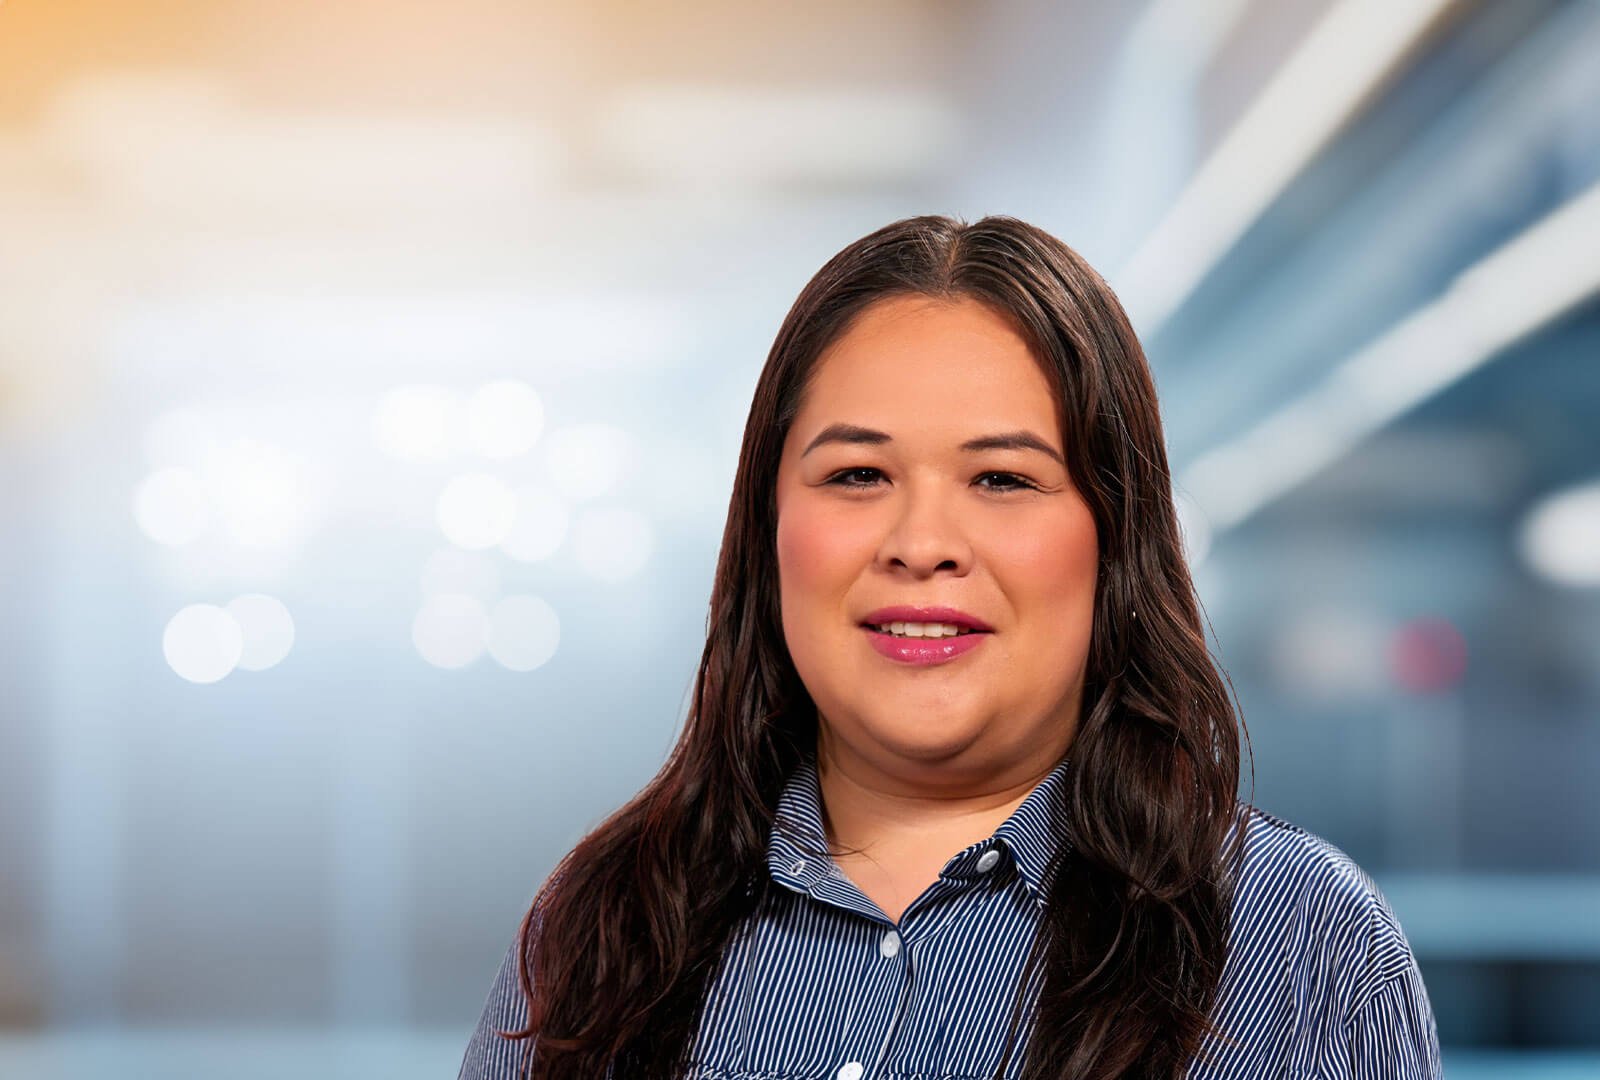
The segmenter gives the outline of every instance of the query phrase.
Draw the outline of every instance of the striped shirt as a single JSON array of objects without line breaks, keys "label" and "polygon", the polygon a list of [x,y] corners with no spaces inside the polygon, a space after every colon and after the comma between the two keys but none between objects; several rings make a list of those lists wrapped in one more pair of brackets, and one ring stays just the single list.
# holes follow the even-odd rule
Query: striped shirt
[{"label": "striped shirt", "polygon": [[[1016,988],[1046,902],[1046,870],[1063,830],[1057,817],[1066,761],[1056,767],[993,834],[949,859],[940,875],[894,923],[829,860],[806,852],[826,849],[817,771],[813,758],[797,768],[781,797],[768,851],[768,869],[781,887],[730,943],[711,988],[693,1052],[689,1080],[976,1080],[993,1076],[1002,1058]],[[1442,1075],[1436,1025],[1418,968],[1399,922],[1371,878],[1343,851],[1309,831],[1240,802],[1229,835],[1251,814],[1224,972],[1212,1018],[1227,1038],[1210,1037],[1185,1074],[1192,1080],[1256,1080],[1266,1076],[1323,1080],[1432,1080]],[[524,1045],[493,1033],[524,1027],[526,1022],[514,941],[504,958],[463,1058],[459,1080],[511,1080]],[[1029,1035],[1024,1021],[1004,1076],[1019,1078]],[[1037,968],[1023,992],[1029,1017],[1043,977]]]}]

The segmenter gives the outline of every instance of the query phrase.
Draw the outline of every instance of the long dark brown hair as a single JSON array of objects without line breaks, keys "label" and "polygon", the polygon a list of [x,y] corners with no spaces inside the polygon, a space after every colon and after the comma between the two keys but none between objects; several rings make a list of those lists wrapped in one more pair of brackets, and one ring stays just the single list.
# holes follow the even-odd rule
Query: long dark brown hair
[{"label": "long dark brown hair", "polygon": [[827,262],[803,289],[777,333],[750,408],[714,580],[705,644],[683,733],[657,777],[564,857],[534,900],[521,928],[521,984],[529,1006],[529,1026],[505,1037],[525,1040],[527,1076],[595,1080],[608,1074],[635,1080],[670,1080],[686,1071],[710,983],[732,936],[775,888],[765,863],[778,797],[793,768],[816,748],[817,712],[789,656],[780,623],[774,484],[782,448],[817,358],[870,303],[900,294],[973,299],[1011,317],[1062,397],[1066,456],[1072,480],[1093,512],[1099,539],[1099,578],[1081,715],[1059,808],[1066,826],[1031,964],[1043,969],[1023,1066],[1026,1080],[1100,1080],[1180,1077],[1205,1040],[1224,964],[1245,818],[1223,852],[1238,806],[1240,743],[1235,711],[1208,649],[1175,515],[1156,393],[1143,351],[1118,300],[1100,276],[1060,240],[1014,217],[990,216],[971,224],[940,215],[897,221],[851,244]]}]

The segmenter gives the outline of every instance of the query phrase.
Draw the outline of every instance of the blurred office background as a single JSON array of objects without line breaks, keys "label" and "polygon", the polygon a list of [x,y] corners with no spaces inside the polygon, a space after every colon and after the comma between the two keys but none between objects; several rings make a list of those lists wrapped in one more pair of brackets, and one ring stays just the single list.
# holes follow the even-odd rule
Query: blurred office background
[{"label": "blurred office background", "polygon": [[1600,1077],[1600,83],[1600,4],[1592,0],[861,0],[791,4],[457,0],[451,3],[5,0],[0,23],[0,1075],[36,1077],[451,1077],[517,920],[558,855],[653,774],[674,738],[703,638],[706,600],[748,397],[779,321],[807,277],[848,240],[914,212],[1013,213],[1056,232],[1103,270],[1135,316],[1156,371],[1195,574],[1255,747],[1254,801],[1331,839],[1371,871],[1400,914],[1426,976],[1452,1077]]}]

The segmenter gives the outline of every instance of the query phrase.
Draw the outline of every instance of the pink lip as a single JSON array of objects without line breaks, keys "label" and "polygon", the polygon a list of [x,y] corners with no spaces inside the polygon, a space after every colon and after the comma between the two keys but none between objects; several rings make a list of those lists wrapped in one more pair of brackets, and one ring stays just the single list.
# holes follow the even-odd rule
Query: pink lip
[{"label": "pink lip", "polygon": [[978,632],[958,636],[933,639],[900,638],[865,626],[864,631],[873,647],[881,654],[890,659],[909,664],[929,665],[947,662],[978,647],[991,634]]},{"label": "pink lip", "polygon": [[961,610],[944,606],[919,606],[899,605],[877,610],[864,617],[863,624],[884,625],[894,622],[930,622],[949,623],[964,629],[989,632],[993,629],[982,620]]},{"label": "pink lip", "polygon": [[[977,648],[992,632],[992,628],[980,619],[957,609],[939,606],[923,607],[902,605],[877,610],[866,617],[863,627],[872,646],[883,656],[904,663],[923,665],[944,663]],[[958,636],[933,639],[902,638],[876,630],[875,626],[886,625],[893,622],[949,623],[975,632]]]}]

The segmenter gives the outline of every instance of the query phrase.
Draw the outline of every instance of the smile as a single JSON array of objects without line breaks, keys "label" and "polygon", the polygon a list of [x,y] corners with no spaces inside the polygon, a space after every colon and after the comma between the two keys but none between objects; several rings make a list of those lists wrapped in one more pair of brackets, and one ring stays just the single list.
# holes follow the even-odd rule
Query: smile
[{"label": "smile", "polygon": [[941,637],[952,637],[975,632],[972,628],[959,627],[949,623],[916,623],[896,621],[892,623],[878,625],[871,627],[881,633],[890,633],[898,637],[937,639]]}]

